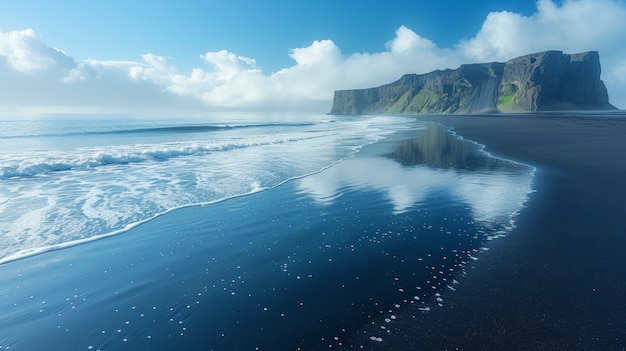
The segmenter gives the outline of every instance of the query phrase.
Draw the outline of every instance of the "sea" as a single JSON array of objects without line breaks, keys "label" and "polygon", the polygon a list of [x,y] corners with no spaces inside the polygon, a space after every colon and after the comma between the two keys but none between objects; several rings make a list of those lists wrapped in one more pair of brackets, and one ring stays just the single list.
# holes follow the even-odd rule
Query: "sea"
[{"label": "sea", "polygon": [[445,126],[408,116],[269,115],[248,113],[192,117],[143,117],[116,115],[53,115],[0,118],[0,350],[262,350],[377,349],[402,336],[399,315],[415,320],[441,306],[463,281],[466,266],[481,256],[492,240],[506,240],[534,187],[535,167],[490,155],[483,146],[461,137]]}]

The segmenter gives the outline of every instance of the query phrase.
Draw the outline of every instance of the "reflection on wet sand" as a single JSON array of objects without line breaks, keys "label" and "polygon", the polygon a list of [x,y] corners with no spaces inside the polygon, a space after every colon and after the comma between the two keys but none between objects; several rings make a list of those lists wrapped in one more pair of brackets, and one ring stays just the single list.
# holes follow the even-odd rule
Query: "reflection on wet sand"
[{"label": "reflection on wet sand", "polygon": [[428,207],[428,198],[436,193],[438,197],[448,197],[449,201],[461,201],[469,206],[475,220],[506,224],[516,215],[531,192],[534,168],[510,161],[492,157],[482,150],[482,146],[452,134],[441,125],[430,123],[414,138],[402,141],[390,152],[381,156],[359,157],[347,160],[321,173],[300,179],[297,185],[301,192],[313,198],[317,203],[329,205],[336,201],[345,189],[376,190],[385,193],[393,206],[393,212],[397,214],[405,212],[414,207]]},{"label": "reflection on wet sand", "polygon": [[482,146],[464,139],[452,133],[444,126],[434,123],[427,123],[426,128],[419,130],[416,138],[402,141],[394,150],[385,156],[398,162],[404,166],[412,166],[423,165],[438,169],[476,170],[513,169],[518,169],[521,165],[492,157],[482,151]]}]

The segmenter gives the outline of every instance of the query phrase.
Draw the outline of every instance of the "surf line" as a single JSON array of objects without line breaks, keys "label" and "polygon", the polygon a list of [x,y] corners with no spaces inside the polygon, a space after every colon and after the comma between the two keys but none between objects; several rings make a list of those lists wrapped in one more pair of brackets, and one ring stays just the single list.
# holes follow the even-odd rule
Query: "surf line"
[{"label": "surf line", "polygon": [[46,253],[60,250],[93,242],[125,233],[139,226],[157,218],[178,210],[191,207],[206,206],[222,202],[231,199],[247,196],[278,187],[289,182],[323,172],[333,166],[348,159],[354,158],[363,147],[379,142],[386,137],[383,135],[365,143],[352,148],[352,153],[346,156],[336,160],[318,170],[300,175],[288,178],[272,186],[266,187],[259,186],[259,184],[254,184],[253,189],[248,192],[206,202],[194,203],[173,207],[150,217],[125,225],[123,228],[106,233],[89,237],[56,244],[49,245],[33,248],[24,249],[0,258],[0,267],[11,262],[28,258]]}]

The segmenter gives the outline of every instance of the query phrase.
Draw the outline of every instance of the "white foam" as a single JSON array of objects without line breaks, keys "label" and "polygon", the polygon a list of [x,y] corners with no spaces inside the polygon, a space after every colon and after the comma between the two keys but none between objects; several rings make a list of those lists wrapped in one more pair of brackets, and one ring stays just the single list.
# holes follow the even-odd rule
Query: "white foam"
[{"label": "white foam", "polygon": [[238,140],[196,142],[177,142],[158,144],[119,145],[107,147],[90,147],[67,151],[47,151],[25,154],[16,153],[4,158],[0,161],[0,178],[23,177],[62,171],[91,168],[109,165],[136,163],[148,161],[163,161],[174,158],[189,156],[201,156],[213,152],[247,147],[277,144],[330,136],[333,132],[320,131],[305,133],[289,133],[267,136],[260,136],[252,138],[243,138]]},{"label": "white foam", "polygon": [[265,134],[257,130],[252,134],[237,132],[218,140],[199,140],[170,142],[159,144],[116,145],[7,154],[0,158],[0,263],[96,240],[125,232],[139,224],[182,207],[211,204],[221,200],[254,193],[277,186],[289,180],[316,173],[354,155],[363,146],[374,142],[395,131],[407,119],[379,118],[368,118],[283,129],[274,127]]}]

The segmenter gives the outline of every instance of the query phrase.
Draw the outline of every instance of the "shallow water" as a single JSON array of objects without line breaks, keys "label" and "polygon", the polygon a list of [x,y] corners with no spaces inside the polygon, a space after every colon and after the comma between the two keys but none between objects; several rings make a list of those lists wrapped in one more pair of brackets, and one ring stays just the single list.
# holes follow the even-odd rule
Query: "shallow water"
[{"label": "shallow water", "polygon": [[358,348],[402,337],[387,327],[409,306],[417,305],[420,314],[442,305],[463,281],[463,271],[468,262],[478,259],[486,241],[506,235],[515,225],[515,219],[532,189],[534,168],[489,156],[475,143],[461,139],[436,124],[420,124],[415,129],[390,136],[383,142],[362,148],[355,158],[348,158],[323,171],[286,182],[271,189],[202,206],[177,209],[139,225],[123,234],[2,264],[0,268],[0,350],[32,350],[47,344],[47,349],[135,350],[139,349],[286,350],[325,348]]},{"label": "shallow water", "polygon": [[265,116],[254,116],[247,120],[187,120],[115,119],[91,120],[57,119],[0,121],[0,208],[0,263],[41,252],[120,233],[145,221],[177,208],[213,202],[270,188],[288,180],[319,171],[341,160],[352,156],[363,146],[376,141],[404,127],[410,120],[402,117],[348,118],[336,121],[325,116],[268,121]]}]

